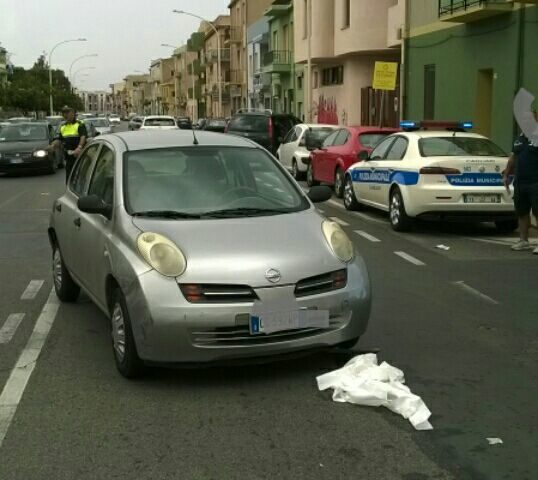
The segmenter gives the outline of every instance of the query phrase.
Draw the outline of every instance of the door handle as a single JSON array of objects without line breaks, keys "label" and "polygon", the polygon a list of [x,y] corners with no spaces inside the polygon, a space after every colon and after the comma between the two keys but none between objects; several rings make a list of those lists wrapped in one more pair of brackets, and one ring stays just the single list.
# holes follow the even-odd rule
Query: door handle
[{"label": "door handle", "polygon": [[75,225],[76,226],[80,228],[81,226],[81,221],[80,217],[78,218],[76,218],[73,222]]},{"label": "door handle", "polygon": [[56,203],[55,205],[55,209],[57,212],[61,212],[62,210],[62,205],[60,203]]}]

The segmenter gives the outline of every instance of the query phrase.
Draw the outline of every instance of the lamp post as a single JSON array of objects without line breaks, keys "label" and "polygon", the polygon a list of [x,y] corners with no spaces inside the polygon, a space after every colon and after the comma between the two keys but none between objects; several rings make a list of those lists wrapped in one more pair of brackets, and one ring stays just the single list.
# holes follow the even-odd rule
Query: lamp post
[{"label": "lamp post", "polygon": [[[72,79],[73,79],[73,84],[75,84],[75,80],[78,74],[84,71],[91,70],[95,70],[96,67],[90,66],[89,67],[85,67],[81,68],[74,72]],[[81,76],[89,76],[89,74],[85,74]]]},{"label": "lamp post", "polygon": [[95,53],[96,54],[91,54],[83,55],[75,59],[71,64],[69,70],[69,79],[72,79],[72,70],[74,65],[79,61],[85,58],[96,57],[99,55]]},{"label": "lamp post", "polygon": [[75,42],[83,42],[88,41],[84,38],[77,39],[65,40],[56,44],[51,50],[49,54],[48,62],[49,70],[49,91],[50,115],[53,116],[54,114],[53,96],[52,89],[52,69],[51,65],[52,55],[56,48],[64,44]]},{"label": "lamp post", "polygon": [[183,10],[173,10],[173,13],[181,14],[193,17],[207,23],[212,29],[215,33],[217,38],[217,62],[218,64],[217,69],[219,102],[219,117],[222,117],[222,89],[221,66],[221,53],[220,36],[218,31],[214,24],[206,19],[196,14],[191,13]]}]

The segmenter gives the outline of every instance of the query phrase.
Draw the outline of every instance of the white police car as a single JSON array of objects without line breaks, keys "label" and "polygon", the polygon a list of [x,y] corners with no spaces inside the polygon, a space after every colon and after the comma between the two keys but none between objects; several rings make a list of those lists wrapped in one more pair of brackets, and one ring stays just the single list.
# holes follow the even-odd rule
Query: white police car
[{"label": "white police car", "polygon": [[413,218],[431,216],[444,218],[459,217],[479,221],[494,221],[499,231],[510,232],[517,228],[512,197],[503,185],[502,172],[507,166],[507,154],[499,147],[486,137],[465,131],[472,128],[472,122],[401,122],[402,132],[389,136],[379,143],[367,159],[351,166],[346,173],[344,202],[347,210],[357,210],[366,205],[389,212],[391,225],[396,232],[409,230]]}]

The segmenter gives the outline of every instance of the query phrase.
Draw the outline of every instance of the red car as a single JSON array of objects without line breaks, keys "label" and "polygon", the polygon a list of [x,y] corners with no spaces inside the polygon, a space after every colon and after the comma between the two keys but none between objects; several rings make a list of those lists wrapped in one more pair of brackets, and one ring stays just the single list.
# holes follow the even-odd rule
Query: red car
[{"label": "red car", "polygon": [[364,127],[342,127],[329,135],[318,148],[311,152],[310,161],[307,172],[307,182],[310,187],[322,183],[333,185],[337,196],[342,199],[344,191],[344,174],[350,166],[364,159],[383,138],[400,130],[392,128]]}]

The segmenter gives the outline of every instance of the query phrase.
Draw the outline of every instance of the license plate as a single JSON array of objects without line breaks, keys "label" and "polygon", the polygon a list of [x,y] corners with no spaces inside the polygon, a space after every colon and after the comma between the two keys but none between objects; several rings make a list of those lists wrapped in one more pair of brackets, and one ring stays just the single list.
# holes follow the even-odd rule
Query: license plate
[{"label": "license plate", "polygon": [[11,164],[19,164],[23,163],[24,160],[21,158],[12,158],[10,161]]},{"label": "license plate", "polygon": [[464,196],[464,203],[471,204],[479,203],[486,204],[492,204],[501,203],[501,195],[495,194],[468,194]]},{"label": "license plate", "polygon": [[255,315],[250,315],[250,322],[249,320],[250,331],[251,335],[269,334],[281,331],[308,328],[329,328],[329,311],[325,310],[299,310],[295,311],[271,312]]}]

